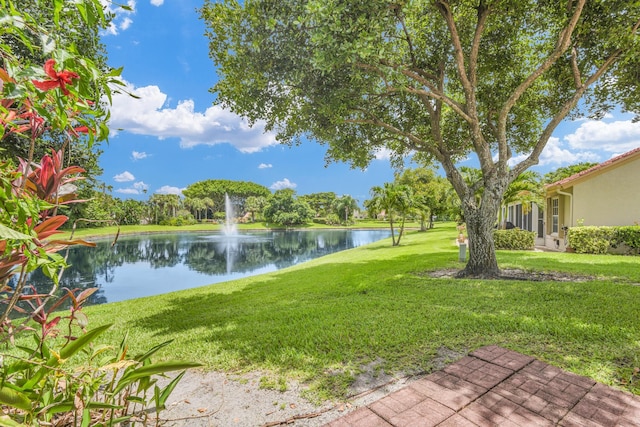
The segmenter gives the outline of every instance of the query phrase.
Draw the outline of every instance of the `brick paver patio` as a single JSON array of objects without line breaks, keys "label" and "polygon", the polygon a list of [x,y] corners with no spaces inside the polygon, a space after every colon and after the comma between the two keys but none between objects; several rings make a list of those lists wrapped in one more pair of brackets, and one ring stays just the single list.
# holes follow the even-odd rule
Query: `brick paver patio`
[{"label": "brick paver patio", "polygon": [[640,397],[599,384],[588,378],[569,373],[525,355],[496,346],[487,346],[479,349],[455,363],[412,383],[406,387],[330,423],[326,427],[380,427],[399,426],[416,427],[439,426],[443,427],[504,426],[595,426],[640,426]]}]

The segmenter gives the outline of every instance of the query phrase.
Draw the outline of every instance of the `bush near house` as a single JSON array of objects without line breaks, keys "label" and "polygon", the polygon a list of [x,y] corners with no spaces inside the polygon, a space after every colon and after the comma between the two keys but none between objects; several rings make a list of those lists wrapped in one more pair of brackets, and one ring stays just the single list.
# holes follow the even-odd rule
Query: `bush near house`
[{"label": "bush near house", "polygon": [[509,250],[530,250],[534,248],[535,240],[535,234],[536,233],[516,228],[512,229],[504,230],[494,230],[494,241],[496,249]]},{"label": "bush near house", "polygon": [[568,245],[575,250],[576,253],[601,254],[605,254],[610,252],[628,254],[640,254],[640,226],[637,225],[633,226],[596,226],[574,227],[569,229],[568,240]]}]

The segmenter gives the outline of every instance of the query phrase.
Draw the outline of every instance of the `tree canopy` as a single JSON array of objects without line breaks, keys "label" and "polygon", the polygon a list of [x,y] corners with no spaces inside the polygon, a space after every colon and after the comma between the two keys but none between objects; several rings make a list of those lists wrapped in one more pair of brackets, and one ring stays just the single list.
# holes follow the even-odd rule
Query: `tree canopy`
[{"label": "tree canopy", "polygon": [[[292,144],[310,138],[328,145],[327,157],[364,168],[382,148],[390,151],[396,164],[409,154],[419,161],[439,161],[460,198],[470,240],[470,258],[463,275],[499,275],[492,234],[503,192],[514,179],[539,160],[539,156],[559,123],[566,118],[587,114],[597,118],[617,106],[630,111],[640,112],[639,80],[640,58],[640,6],[639,2],[594,0],[372,0],[365,2],[358,0],[225,0],[218,2],[208,0],[200,12],[208,27],[211,56],[218,68],[220,78],[214,87],[218,102],[253,121],[265,120],[267,130],[276,131],[280,142]],[[466,183],[456,164],[471,153],[480,165],[481,175],[478,181]],[[474,197],[482,187],[482,197]]]},{"label": "tree canopy", "polygon": [[294,189],[284,189],[276,191],[267,202],[263,212],[265,219],[270,222],[286,226],[300,225],[305,224],[312,218],[313,212],[306,201],[296,195]]},{"label": "tree canopy", "polygon": [[236,212],[244,212],[244,206],[245,200],[249,197],[268,197],[272,194],[269,189],[256,183],[244,181],[220,180],[215,180],[211,179],[194,183],[188,186],[183,192],[184,196],[191,199],[201,199],[208,198],[212,200],[213,204],[212,208],[214,212],[223,212],[225,209],[225,194],[229,195],[233,202]]},{"label": "tree canopy", "polygon": [[590,168],[597,165],[597,163],[587,162],[581,162],[576,164],[558,168],[556,170],[549,172],[544,175],[544,183],[549,184],[559,181],[575,174],[581,172]]}]

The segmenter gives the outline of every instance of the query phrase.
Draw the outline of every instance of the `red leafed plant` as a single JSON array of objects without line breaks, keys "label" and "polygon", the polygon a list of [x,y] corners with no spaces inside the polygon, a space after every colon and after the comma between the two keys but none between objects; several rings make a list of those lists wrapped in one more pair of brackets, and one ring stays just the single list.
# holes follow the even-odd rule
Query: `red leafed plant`
[{"label": "red leafed plant", "polygon": [[[107,110],[102,107],[102,100],[111,100],[111,85],[122,85],[117,69],[105,73],[95,62],[83,56],[75,47],[56,42],[61,25],[61,11],[81,27],[99,25],[106,28],[108,20],[101,0],[52,1],[52,20],[45,25],[28,14],[28,9],[13,0],[1,0],[4,24],[0,27],[0,34],[12,43],[0,43],[0,140],[10,135],[30,141],[27,159],[0,162],[0,344],[4,345],[0,358],[0,426],[19,426],[44,425],[58,427],[147,423],[150,414],[162,410],[169,395],[184,373],[178,375],[162,388],[157,384],[155,376],[171,371],[183,371],[198,364],[178,361],[151,362],[151,357],[169,343],[160,344],[141,355],[128,356],[126,338],[118,346],[96,345],[95,340],[112,325],[103,325],[87,329],[88,319],[82,308],[96,289],[76,290],[64,289],[62,296],[58,296],[58,284],[66,263],[59,251],[72,245],[95,245],[86,241],[55,238],[69,218],[62,214],[66,205],[77,202],[75,181],[82,179],[83,168],[63,164],[65,150],[83,134],[89,148],[94,141],[108,138]],[[35,141],[46,140],[48,131],[67,136],[62,148],[34,161]],[[40,268],[51,280],[51,289],[39,290],[27,285],[29,273]],[[52,55],[40,70],[15,50],[16,45],[26,51]]]},{"label": "red leafed plant", "polygon": [[[60,232],[59,228],[68,220],[68,216],[57,214],[58,207],[65,204],[76,202],[75,187],[72,182],[82,178],[76,174],[83,172],[83,168],[73,167],[63,168],[61,164],[62,152],[53,152],[51,156],[45,155],[39,164],[30,164],[22,159],[17,170],[9,172],[4,168],[1,203],[3,219],[2,223],[3,239],[0,243],[0,281],[7,296],[1,300],[7,305],[0,320],[0,328],[10,321],[9,314],[15,307],[25,286],[28,272],[40,267],[57,285],[58,274],[64,266],[64,260],[55,253],[71,245],[95,246],[95,244],[81,240],[50,239]],[[17,284],[11,289],[7,284],[9,279],[17,275]]]}]

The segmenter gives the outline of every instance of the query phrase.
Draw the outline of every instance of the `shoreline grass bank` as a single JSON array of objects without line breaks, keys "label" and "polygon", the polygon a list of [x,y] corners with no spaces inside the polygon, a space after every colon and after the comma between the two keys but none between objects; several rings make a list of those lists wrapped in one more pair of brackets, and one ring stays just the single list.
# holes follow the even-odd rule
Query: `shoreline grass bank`
[{"label": "shoreline grass bank", "polygon": [[331,255],[269,274],[167,294],[85,308],[92,327],[111,322],[115,325],[100,338],[102,343],[116,345],[128,331],[130,351],[136,353],[169,339],[175,340],[164,352],[163,357],[198,361],[210,369],[230,372],[260,370],[277,381],[295,379],[307,383],[316,397],[344,397],[349,385],[365,365],[374,362],[387,373],[419,373],[432,371],[443,353],[465,353],[483,345],[496,344],[524,353],[562,368],[640,394],[640,384],[633,369],[640,366],[640,257],[602,256],[546,252],[498,252],[500,266],[535,271],[556,271],[593,276],[593,280],[582,282],[544,282],[434,278],[429,271],[462,268],[454,241],[457,234],[453,224],[441,225],[425,233],[409,232],[399,247],[391,247],[390,239]]}]

